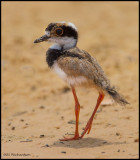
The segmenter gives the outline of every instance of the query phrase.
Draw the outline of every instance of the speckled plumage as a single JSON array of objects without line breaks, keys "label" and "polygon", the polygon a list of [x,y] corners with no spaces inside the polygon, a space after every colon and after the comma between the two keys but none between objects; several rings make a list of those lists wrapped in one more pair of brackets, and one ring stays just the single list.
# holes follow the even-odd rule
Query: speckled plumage
[{"label": "speckled plumage", "polygon": [[110,95],[116,102],[121,104],[124,105],[129,103],[124,99],[122,95],[119,94],[116,90],[114,86],[111,86],[110,81],[105,74],[103,70],[95,58],[90,55],[90,54],[83,50],[81,50],[77,47],[75,47],[70,49],[61,51],[60,50],[61,54],[58,58],[57,56],[57,63],[60,68],[66,73],[68,78],[76,78],[82,76],[86,78],[88,80],[81,83],[79,80],[79,83],[75,83],[75,86],[80,85],[92,87],[96,88],[99,92],[104,92]]},{"label": "speckled plumage", "polygon": [[[83,137],[85,134],[90,132],[94,116],[100,104],[104,98],[105,93],[109,94],[116,102],[124,105],[129,103],[116,91],[115,86],[111,86],[109,79],[106,76],[104,72],[99,64],[95,58],[85,51],[80,49],[77,47],[78,35],[77,29],[74,24],[70,23],[62,22],[60,23],[50,23],[46,29],[45,31],[45,35],[35,40],[34,43],[38,43],[44,41],[53,42],[53,46],[51,46],[48,50],[46,54],[46,60],[48,64],[49,67],[61,78],[68,83],[71,87],[75,102],[75,108],[76,124],[75,133],[74,137],[61,139],[62,141],[73,140],[77,140]],[[79,132],[78,128],[79,120],[80,105],[76,94],[75,87],[79,85],[93,87],[95,87],[99,92],[99,94],[95,108],[81,136],[79,136]]]},{"label": "speckled plumage", "polygon": [[[48,64],[50,64],[50,57],[53,57],[55,61],[56,60],[59,67],[66,73],[68,77],[75,77],[84,76],[87,80],[87,82],[82,82],[85,84],[89,84],[97,87],[100,89],[104,89],[109,86],[110,86],[110,82],[107,78],[99,64],[96,59],[91,56],[86,52],[83,50],[78,49],[80,48],[75,47],[67,50],[60,50],[54,53],[54,54],[52,53],[53,51],[48,50],[47,54]],[[53,67],[53,60],[51,60],[51,63]]]},{"label": "speckled plumage", "polygon": [[[107,87],[109,84],[109,82],[104,73],[102,69],[98,63],[95,58],[92,57],[86,52],[77,48],[74,48],[68,51],[71,53],[76,53],[82,56],[83,57],[82,59],[76,58],[76,57],[71,60],[68,61],[66,65],[64,70],[66,71],[64,72],[68,72],[69,69],[70,71],[70,73],[79,75],[80,76],[82,75],[86,77],[87,79],[92,81],[93,83],[94,84],[103,88],[106,84]],[[61,68],[63,64],[61,60],[58,60],[58,62],[60,66]]]}]

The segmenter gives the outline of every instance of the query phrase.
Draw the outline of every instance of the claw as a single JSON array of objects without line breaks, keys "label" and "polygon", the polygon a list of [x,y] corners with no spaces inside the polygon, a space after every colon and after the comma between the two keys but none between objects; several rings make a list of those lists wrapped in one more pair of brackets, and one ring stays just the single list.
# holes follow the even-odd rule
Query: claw
[{"label": "claw", "polygon": [[61,141],[65,141],[76,140],[80,139],[79,135],[75,135],[74,137],[70,138],[63,137],[65,138],[63,139],[58,139]]}]

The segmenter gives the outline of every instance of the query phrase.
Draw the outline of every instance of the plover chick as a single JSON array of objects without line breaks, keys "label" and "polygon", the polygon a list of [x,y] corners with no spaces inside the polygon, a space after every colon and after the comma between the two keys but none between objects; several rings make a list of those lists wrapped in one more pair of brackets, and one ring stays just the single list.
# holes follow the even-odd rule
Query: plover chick
[{"label": "plover chick", "polygon": [[[123,105],[128,104],[128,102],[116,91],[115,87],[111,86],[109,79],[106,76],[104,72],[99,64],[95,58],[85,51],[78,48],[77,45],[78,37],[78,33],[77,29],[74,24],[73,24],[69,22],[61,22],[59,23],[50,23],[46,29],[45,30],[45,35],[35,40],[34,43],[44,42],[42,41],[52,42],[53,44],[48,50],[46,53],[46,60],[47,62],[49,67],[57,73],[60,77],[61,78],[68,83],[71,87],[75,102],[75,108],[76,124],[75,133],[74,137],[61,139],[59,139],[63,141],[72,140],[77,140],[83,137],[85,134],[90,132],[94,116],[99,106],[103,99],[105,94],[107,94],[111,96],[116,102]],[[79,136],[78,124],[79,120],[80,105],[76,94],[75,87],[80,85],[88,87],[92,87],[96,88],[99,93],[99,94],[95,108],[81,136]]]}]

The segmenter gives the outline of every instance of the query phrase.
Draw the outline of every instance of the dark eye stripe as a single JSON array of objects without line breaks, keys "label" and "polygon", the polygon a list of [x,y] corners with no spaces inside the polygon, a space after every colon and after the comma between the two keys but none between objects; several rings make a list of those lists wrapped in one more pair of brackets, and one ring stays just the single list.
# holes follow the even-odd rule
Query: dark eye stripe
[{"label": "dark eye stripe", "polygon": [[78,35],[77,31],[74,31],[76,30],[68,26],[62,26],[63,32],[64,30],[63,36],[71,37],[75,37],[73,38],[78,39]]}]

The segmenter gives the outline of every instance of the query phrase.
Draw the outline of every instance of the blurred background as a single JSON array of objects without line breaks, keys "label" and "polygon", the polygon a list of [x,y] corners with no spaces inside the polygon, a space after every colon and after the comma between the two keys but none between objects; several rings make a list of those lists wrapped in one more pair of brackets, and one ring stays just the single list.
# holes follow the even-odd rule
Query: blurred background
[{"label": "blurred background", "polygon": [[[48,134],[52,133],[53,126],[60,128],[59,130],[55,128],[54,137],[48,137],[50,143],[61,136],[67,131],[75,130],[67,127],[67,121],[74,119],[74,101],[70,90],[66,84],[49,69],[46,63],[46,52],[50,45],[47,43],[33,44],[34,40],[45,34],[45,29],[49,23],[63,21],[74,23],[78,29],[79,35],[78,47],[87,51],[98,60],[111,82],[118,87],[119,91],[131,104],[123,110],[118,107],[119,112],[113,121],[117,127],[120,126],[120,129],[125,138],[130,136],[131,132],[133,132],[133,142],[138,137],[138,2],[6,2],[2,1],[2,54],[1,59],[2,69],[2,121],[3,125],[2,129],[3,137],[3,150],[8,147],[10,152],[13,144],[17,139],[30,137],[32,133],[39,135],[44,128],[46,129],[50,127]],[[84,127],[93,109],[92,106],[96,104],[97,94],[96,90],[84,89],[78,89],[78,94],[81,104],[82,104],[80,116],[82,117],[83,127]],[[103,129],[109,120],[110,116],[116,114],[114,107],[118,106],[116,103],[108,108],[106,114],[99,114],[99,116],[104,118],[104,122],[100,123],[100,126],[95,126],[100,133],[102,132],[99,128]],[[21,118],[26,120],[30,127],[26,126],[26,130],[24,125],[19,122]],[[61,117],[65,117],[63,122],[56,124],[55,118]],[[133,153],[136,152],[134,156],[137,157],[137,153],[138,145],[134,143],[130,148],[134,145],[134,149]],[[13,135],[13,131],[15,136],[11,137],[11,147],[8,141],[9,135]],[[38,109],[40,106],[44,106],[44,113]],[[126,154],[126,151],[123,156],[132,158],[132,155]],[[93,155],[93,152],[89,151],[88,156]],[[37,126],[39,126],[41,130],[36,131]],[[61,123],[64,123],[61,131]],[[81,149],[81,156],[84,154]],[[115,155],[112,150],[112,156]],[[127,128],[128,124],[129,119],[129,128]],[[49,112],[49,116],[45,114]],[[47,119],[47,123],[43,122]],[[15,126],[15,130],[11,128]],[[128,152],[132,152],[128,148]]]}]

